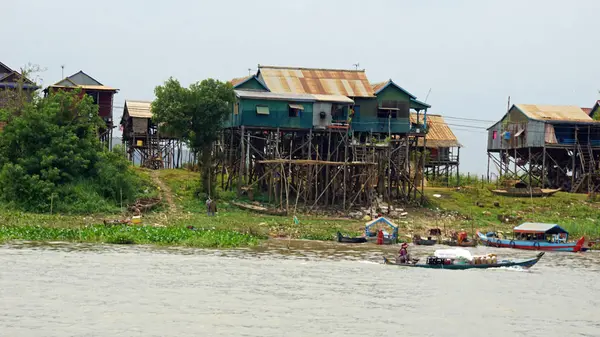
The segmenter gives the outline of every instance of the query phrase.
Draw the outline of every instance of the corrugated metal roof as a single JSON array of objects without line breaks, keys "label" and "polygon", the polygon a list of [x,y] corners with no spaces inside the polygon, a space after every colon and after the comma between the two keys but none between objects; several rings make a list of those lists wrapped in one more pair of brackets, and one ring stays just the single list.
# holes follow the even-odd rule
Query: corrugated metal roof
[{"label": "corrugated metal roof", "polygon": [[346,103],[350,104],[353,103],[353,100],[345,96],[337,95],[323,95],[301,94],[288,93],[266,92],[243,90],[235,90],[236,96],[241,98],[256,99],[277,100],[296,101],[313,102],[318,101],[340,103]]},{"label": "corrugated metal roof", "polygon": [[68,86],[56,85],[52,85],[48,87],[60,89],[63,88],[79,88],[87,90],[95,90],[114,91],[118,91],[118,89],[106,86],[92,85],[84,85]]},{"label": "corrugated metal roof", "polygon": [[597,100],[594,105],[590,110],[588,114],[592,119],[596,113],[597,113],[599,108],[600,108],[600,100]]},{"label": "corrugated metal roof", "polygon": [[232,85],[234,87],[238,85],[239,84],[243,83],[248,80],[252,78],[253,76],[254,75],[249,75],[249,76],[237,78],[235,78],[229,81]]},{"label": "corrugated metal roof", "polygon": [[124,113],[127,113],[130,117],[139,118],[152,118],[151,102],[147,101],[136,101],[126,100],[124,107]]},{"label": "corrugated metal roof", "polygon": [[374,97],[373,90],[367,78],[364,70],[349,70],[319,69],[287,67],[259,66],[259,76],[270,90],[277,93],[316,94],[337,95],[341,95],[349,97]]},{"label": "corrugated metal roof", "polygon": [[591,115],[590,114],[593,108],[587,108],[581,107],[581,108],[587,115]]},{"label": "corrugated metal roof", "polygon": [[[426,136],[426,147],[431,148],[456,147],[463,147],[458,141],[456,137],[441,115],[427,114],[427,126],[428,130]],[[410,120],[411,118],[411,123],[417,123],[417,113],[411,113]],[[423,146],[423,139],[419,137],[419,146]],[[423,113],[420,117],[421,124],[423,120]]]},{"label": "corrugated metal roof", "polygon": [[579,106],[564,106],[542,105],[522,104],[518,104],[514,106],[529,118],[531,119],[543,121],[555,121],[578,122],[594,122]]},{"label": "corrugated metal roof", "polygon": [[554,228],[560,229],[561,230],[566,233],[567,232],[563,228],[556,224],[542,223],[531,223],[527,222],[522,224],[518,226],[513,229],[514,232],[519,232],[540,233],[544,233]]},{"label": "corrugated metal roof", "polygon": [[376,95],[387,87],[391,85],[395,86],[397,88],[401,91],[408,95],[411,99],[416,99],[416,96],[413,95],[409,92],[397,84],[391,79],[388,80],[383,82],[372,84],[371,85],[373,89],[375,95]]},{"label": "corrugated metal roof", "polygon": [[371,84],[372,87],[374,92],[378,92],[382,89],[388,84],[389,80],[387,81],[385,81]]},{"label": "corrugated metal roof", "polygon": [[49,86],[49,88],[71,88],[76,87],[88,90],[118,91],[118,89],[107,86],[104,85],[87,74],[82,71],[76,73],[66,78],[65,78],[54,84]]}]

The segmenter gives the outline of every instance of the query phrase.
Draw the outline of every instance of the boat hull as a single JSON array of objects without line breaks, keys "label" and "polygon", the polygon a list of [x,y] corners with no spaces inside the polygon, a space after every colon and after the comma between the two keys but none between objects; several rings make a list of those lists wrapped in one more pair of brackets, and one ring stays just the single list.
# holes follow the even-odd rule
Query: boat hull
[{"label": "boat hull", "polygon": [[429,246],[434,245],[438,242],[435,240],[426,240],[420,239],[422,240],[416,240],[412,242],[416,245],[422,245]]},{"label": "boat hull", "polygon": [[442,245],[461,247],[475,247],[477,246],[477,242],[476,241],[462,242],[460,244],[456,241],[445,241],[441,243],[444,244]]},{"label": "boat hull", "polygon": [[337,241],[341,243],[363,243],[367,242],[367,239],[363,237],[349,237],[343,236],[339,231],[337,234]]},{"label": "boat hull", "polygon": [[547,251],[572,252],[586,251],[588,249],[583,246],[585,238],[580,238],[577,242],[555,243],[551,243],[544,241],[509,240],[509,239],[490,238],[479,232],[477,234],[482,244],[490,247],[507,248],[526,250]]},{"label": "boat hull", "polygon": [[437,265],[421,264],[398,264],[391,261],[384,257],[384,264],[412,268],[444,269],[455,270],[478,269],[503,268],[510,267],[519,267],[527,269],[531,267],[537,263],[541,258],[544,254],[544,252],[540,252],[535,258],[526,259],[510,260],[504,260],[494,264],[450,264],[446,265],[442,264]]}]

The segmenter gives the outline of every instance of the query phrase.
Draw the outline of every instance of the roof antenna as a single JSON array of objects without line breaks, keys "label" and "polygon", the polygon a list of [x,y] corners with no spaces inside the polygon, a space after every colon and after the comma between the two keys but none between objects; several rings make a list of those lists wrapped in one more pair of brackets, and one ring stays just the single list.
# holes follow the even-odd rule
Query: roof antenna
[{"label": "roof antenna", "polygon": [[355,70],[358,70],[360,65],[358,62],[355,64],[352,65],[355,67]]},{"label": "roof antenna", "polygon": [[427,94],[424,102],[426,103],[429,96],[431,92],[431,88],[430,88]]},{"label": "roof antenna", "polygon": [[63,65],[65,64],[61,65],[61,78],[64,79],[64,71],[65,65]]},{"label": "roof antenna", "polygon": [[252,69],[250,68],[246,69],[248,70],[248,74],[250,74],[247,76],[251,76]]}]

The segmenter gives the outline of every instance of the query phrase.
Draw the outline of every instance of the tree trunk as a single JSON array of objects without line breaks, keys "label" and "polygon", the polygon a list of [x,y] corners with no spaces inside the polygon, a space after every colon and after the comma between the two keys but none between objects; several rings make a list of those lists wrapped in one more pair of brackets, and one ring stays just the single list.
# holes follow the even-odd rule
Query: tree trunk
[{"label": "tree trunk", "polygon": [[202,191],[209,197],[213,198],[215,194],[215,185],[216,180],[212,171],[212,157],[211,153],[212,147],[212,143],[211,143],[204,146],[201,151],[201,173]]}]

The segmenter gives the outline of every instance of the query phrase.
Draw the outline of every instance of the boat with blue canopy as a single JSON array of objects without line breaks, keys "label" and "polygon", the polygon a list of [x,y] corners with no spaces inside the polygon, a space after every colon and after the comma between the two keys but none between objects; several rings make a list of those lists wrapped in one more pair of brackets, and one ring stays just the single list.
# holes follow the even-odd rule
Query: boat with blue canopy
[{"label": "boat with blue canopy", "polygon": [[[394,223],[388,219],[384,217],[380,217],[365,223],[365,236],[368,241],[377,241],[378,239],[379,232],[382,232],[383,240],[382,244],[393,244],[397,243],[398,237],[398,226]],[[379,229],[382,225],[388,227],[391,231],[391,233],[385,230]],[[373,231],[374,228],[377,231]]]},{"label": "boat with blue canopy", "polygon": [[485,234],[477,232],[478,239],[485,245],[495,247],[531,250],[556,251],[573,252],[577,252],[589,250],[593,244],[588,242],[585,237],[581,237],[577,242],[568,242],[569,234],[564,228],[556,224],[527,222],[513,228],[513,238],[500,238],[496,233],[492,232]]},{"label": "boat with blue canopy", "polygon": [[544,254],[544,252],[538,253],[535,257],[524,259],[506,259],[498,260],[495,254],[489,254],[482,256],[474,256],[467,250],[460,248],[450,249],[436,250],[433,256],[427,257],[426,262],[422,263],[415,262],[413,263],[402,263],[392,261],[383,256],[384,264],[405,267],[439,269],[464,270],[469,269],[483,269],[509,267],[518,267],[526,269],[530,268],[538,262]]}]

